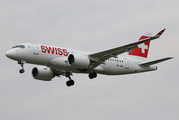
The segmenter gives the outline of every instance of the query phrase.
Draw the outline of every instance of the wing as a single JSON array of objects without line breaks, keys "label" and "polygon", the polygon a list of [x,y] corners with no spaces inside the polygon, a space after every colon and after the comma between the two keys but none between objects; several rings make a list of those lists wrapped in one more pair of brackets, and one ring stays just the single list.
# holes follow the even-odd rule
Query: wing
[{"label": "wing", "polygon": [[125,45],[115,48],[99,52],[90,54],[88,55],[91,61],[91,63],[89,67],[90,68],[94,68],[101,64],[105,62],[108,58],[113,57],[117,58],[117,55],[121,54],[125,52],[129,52],[133,49],[137,48],[139,44],[145,43],[145,42],[153,40],[159,38],[165,30],[166,29],[164,29],[159,32],[159,33],[152,37],[150,37],[146,39],[141,40],[136,42]]},{"label": "wing", "polygon": [[165,58],[156,60],[144,63],[138,64],[142,67],[148,67],[148,66],[156,64],[170,59],[173,59],[173,57],[167,57]]}]

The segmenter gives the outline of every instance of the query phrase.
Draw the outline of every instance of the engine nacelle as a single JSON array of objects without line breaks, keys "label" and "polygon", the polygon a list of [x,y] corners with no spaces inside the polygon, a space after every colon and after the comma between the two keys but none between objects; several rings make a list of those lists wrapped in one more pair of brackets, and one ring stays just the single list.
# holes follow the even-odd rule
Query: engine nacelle
[{"label": "engine nacelle", "polygon": [[53,71],[49,68],[45,67],[34,67],[32,70],[32,75],[34,79],[46,81],[51,81],[51,80],[54,76],[54,75]]},{"label": "engine nacelle", "polygon": [[75,67],[76,67],[79,68],[77,67],[84,68],[88,68],[89,64],[90,66],[90,61],[88,57],[84,55],[76,54],[71,54],[68,56],[67,63],[68,61],[68,65]]}]

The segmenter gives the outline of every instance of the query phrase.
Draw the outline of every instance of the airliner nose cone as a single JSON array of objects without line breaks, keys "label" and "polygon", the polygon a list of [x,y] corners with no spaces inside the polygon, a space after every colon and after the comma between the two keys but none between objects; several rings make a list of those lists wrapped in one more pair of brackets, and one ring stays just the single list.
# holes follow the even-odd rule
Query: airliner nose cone
[{"label": "airliner nose cone", "polygon": [[8,50],[5,54],[8,58],[12,59],[16,59],[17,57],[16,52],[13,50]]}]

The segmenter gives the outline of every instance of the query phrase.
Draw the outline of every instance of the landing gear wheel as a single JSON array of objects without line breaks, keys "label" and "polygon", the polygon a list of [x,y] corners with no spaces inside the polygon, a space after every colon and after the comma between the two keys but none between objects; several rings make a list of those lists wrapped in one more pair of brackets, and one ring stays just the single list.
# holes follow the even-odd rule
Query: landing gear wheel
[{"label": "landing gear wheel", "polygon": [[25,71],[26,70],[22,69],[18,71],[21,73],[21,74],[25,72]]},{"label": "landing gear wheel", "polygon": [[93,73],[89,73],[89,78],[92,79],[97,77],[97,73],[95,72],[91,72]]},{"label": "landing gear wheel", "polygon": [[89,78],[92,79],[93,79],[93,73],[89,73]]},{"label": "landing gear wheel", "polygon": [[72,80],[70,80],[66,82],[66,85],[69,87],[74,85],[74,81]]},{"label": "landing gear wheel", "polygon": [[95,72],[93,72],[93,77],[96,78],[97,77],[97,73]]}]

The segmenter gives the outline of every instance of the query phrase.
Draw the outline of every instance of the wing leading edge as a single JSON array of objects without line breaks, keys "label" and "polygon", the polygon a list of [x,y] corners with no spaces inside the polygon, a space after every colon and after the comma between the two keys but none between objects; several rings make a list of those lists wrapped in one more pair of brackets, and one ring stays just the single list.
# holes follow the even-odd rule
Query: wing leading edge
[{"label": "wing leading edge", "polygon": [[117,55],[127,52],[129,52],[133,49],[137,48],[139,44],[140,44],[153,40],[158,38],[162,35],[165,30],[164,28],[163,30],[162,30],[154,36],[143,40],[132,43],[118,47],[111,49],[95,53],[89,54],[88,57],[90,58],[91,62],[90,66],[88,67],[93,68],[95,68],[96,67],[108,59],[108,58],[113,57],[117,58]]}]

